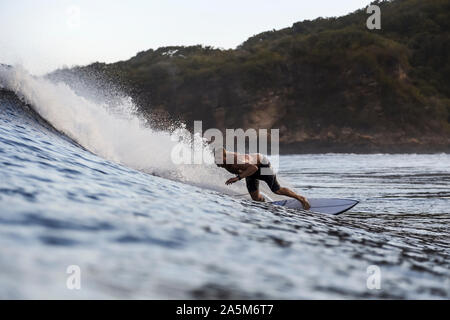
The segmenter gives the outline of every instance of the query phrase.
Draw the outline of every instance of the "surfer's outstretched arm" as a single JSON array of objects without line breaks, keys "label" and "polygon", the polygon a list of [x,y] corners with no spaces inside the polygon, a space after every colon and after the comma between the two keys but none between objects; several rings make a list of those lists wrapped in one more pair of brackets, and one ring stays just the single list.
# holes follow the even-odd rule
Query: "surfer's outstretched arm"
[{"label": "surfer's outstretched arm", "polygon": [[235,177],[229,179],[224,183],[227,185],[234,183],[244,178],[248,177],[252,175],[257,171],[258,171],[258,167],[254,165],[246,163],[248,164],[245,164],[237,165],[238,169],[238,170],[242,171]]}]

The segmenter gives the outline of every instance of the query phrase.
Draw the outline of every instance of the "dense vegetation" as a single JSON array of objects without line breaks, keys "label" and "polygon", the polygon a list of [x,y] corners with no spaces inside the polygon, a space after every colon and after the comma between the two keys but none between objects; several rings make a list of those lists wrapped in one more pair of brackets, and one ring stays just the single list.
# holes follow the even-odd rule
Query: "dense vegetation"
[{"label": "dense vegetation", "polygon": [[100,63],[57,72],[74,72],[89,75],[98,74],[123,85],[145,113],[153,119],[155,125],[165,125],[168,119],[180,119],[190,126],[194,120],[203,120],[204,128],[279,128],[283,152],[320,151],[433,151],[450,149],[450,0],[396,0],[376,2],[381,8],[381,30],[368,30],[366,26],[367,14],[365,8],[339,18],[323,18],[295,23],[292,27],[261,33],[250,38],[234,50],[224,50],[201,46],[182,47],[176,46],[141,52],[129,60],[107,65]]}]

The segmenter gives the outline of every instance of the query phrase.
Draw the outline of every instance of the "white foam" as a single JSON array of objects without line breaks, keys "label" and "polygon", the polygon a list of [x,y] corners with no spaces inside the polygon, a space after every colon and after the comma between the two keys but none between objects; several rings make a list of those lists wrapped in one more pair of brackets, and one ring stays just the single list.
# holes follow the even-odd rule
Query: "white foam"
[{"label": "white foam", "polygon": [[[62,82],[54,82],[46,78],[33,76],[19,66],[12,68],[0,66],[0,86],[12,91],[25,102],[33,107],[36,112],[50,123],[57,129],[90,151],[108,160],[139,170],[167,178],[230,194],[242,194],[246,192],[245,186],[241,183],[230,186],[225,186],[224,181],[231,176],[213,164],[191,165],[176,165],[171,159],[172,150],[178,142],[172,140],[169,132],[156,131],[151,129],[146,121],[137,115],[135,106],[130,98],[124,96],[112,106],[107,102],[98,102],[102,99],[90,100],[77,93],[68,85]],[[211,163],[213,156],[207,151],[206,153]],[[185,147],[190,149],[190,141],[185,141]]]}]

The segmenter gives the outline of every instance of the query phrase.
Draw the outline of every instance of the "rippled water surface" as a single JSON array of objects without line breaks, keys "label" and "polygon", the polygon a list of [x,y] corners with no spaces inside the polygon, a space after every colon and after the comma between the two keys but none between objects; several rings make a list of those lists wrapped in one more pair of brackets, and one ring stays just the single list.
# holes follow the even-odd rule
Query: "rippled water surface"
[{"label": "rippled water surface", "polygon": [[[56,130],[10,94],[2,93],[0,103],[0,298],[248,298],[314,299],[321,298],[409,298],[450,298],[449,264],[450,252],[450,155],[362,155],[340,154],[281,156],[279,177],[285,182],[306,196],[351,198],[361,200],[360,205],[337,217],[296,211],[254,202],[193,183],[154,176],[105,159],[86,150]],[[66,288],[67,268],[72,264],[81,268],[81,290],[70,290]],[[367,267],[377,265],[381,273],[380,289],[369,289]],[[151,159],[159,154],[147,154]]]}]

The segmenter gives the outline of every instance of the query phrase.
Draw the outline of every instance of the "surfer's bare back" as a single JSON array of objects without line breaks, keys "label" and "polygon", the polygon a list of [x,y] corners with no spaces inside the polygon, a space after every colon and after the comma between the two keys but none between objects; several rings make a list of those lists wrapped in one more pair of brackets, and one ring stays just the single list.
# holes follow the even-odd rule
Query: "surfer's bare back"
[{"label": "surfer's bare back", "polygon": [[[304,209],[308,210],[310,207],[308,200],[302,196],[285,187],[281,187],[271,167],[269,160],[263,155],[258,153],[254,154],[241,154],[227,151],[223,148],[215,149],[215,162],[217,166],[225,169],[231,173],[236,174],[237,176],[229,179],[224,183],[228,185],[232,184],[240,180],[245,178],[248,191],[252,199],[256,201],[266,201],[259,191],[259,180],[265,181],[271,190],[275,194],[287,196],[296,199],[302,203]],[[261,171],[263,169],[263,174]]]}]

